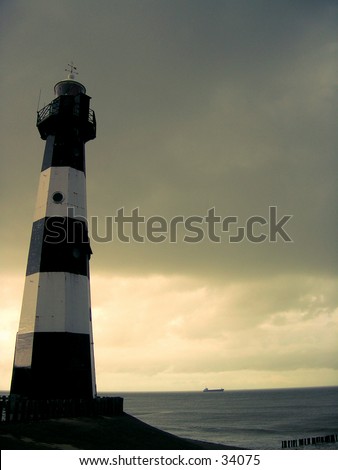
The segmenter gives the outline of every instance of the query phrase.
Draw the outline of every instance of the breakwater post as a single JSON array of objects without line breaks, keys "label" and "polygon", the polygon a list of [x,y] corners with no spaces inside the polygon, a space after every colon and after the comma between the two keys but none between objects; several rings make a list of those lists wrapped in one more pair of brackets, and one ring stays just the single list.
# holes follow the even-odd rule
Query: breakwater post
[{"label": "breakwater post", "polygon": [[319,444],[332,443],[338,442],[338,435],[336,434],[331,434],[333,435],[319,436],[315,437],[298,439],[290,440],[283,440],[282,443],[282,449],[301,447],[311,445],[315,445]]}]

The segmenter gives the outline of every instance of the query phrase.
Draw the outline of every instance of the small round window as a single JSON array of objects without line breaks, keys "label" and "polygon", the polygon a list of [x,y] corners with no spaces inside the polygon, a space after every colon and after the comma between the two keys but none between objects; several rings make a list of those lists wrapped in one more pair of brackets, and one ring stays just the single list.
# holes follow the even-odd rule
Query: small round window
[{"label": "small round window", "polygon": [[52,196],[53,202],[57,204],[61,204],[62,203],[64,199],[64,195],[60,192],[55,192]]}]

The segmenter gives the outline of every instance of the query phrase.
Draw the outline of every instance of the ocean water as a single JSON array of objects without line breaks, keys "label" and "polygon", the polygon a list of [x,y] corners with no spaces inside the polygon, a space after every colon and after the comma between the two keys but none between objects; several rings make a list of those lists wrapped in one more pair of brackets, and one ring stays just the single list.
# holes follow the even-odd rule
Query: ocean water
[{"label": "ocean water", "polygon": [[[155,427],[183,437],[241,447],[248,449],[281,449],[282,440],[299,439],[338,434],[338,387],[313,388],[228,391],[221,393],[183,392],[134,393],[128,392],[113,393],[113,395],[124,397],[124,411]],[[337,448],[337,444],[321,444],[321,449]]]}]

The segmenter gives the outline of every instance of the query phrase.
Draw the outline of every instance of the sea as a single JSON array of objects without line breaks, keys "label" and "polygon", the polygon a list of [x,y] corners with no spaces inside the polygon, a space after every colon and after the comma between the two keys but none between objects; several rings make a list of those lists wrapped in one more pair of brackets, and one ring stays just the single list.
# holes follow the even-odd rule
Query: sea
[{"label": "sea", "polygon": [[[248,449],[272,450],[282,448],[282,441],[303,439],[338,434],[338,387],[320,387],[316,388],[300,388],[230,391],[205,393],[201,391],[185,392],[116,392],[110,395],[124,397],[124,411],[153,426],[181,437],[210,442]],[[297,447],[301,449],[338,449],[338,444],[323,443],[315,446]]]}]

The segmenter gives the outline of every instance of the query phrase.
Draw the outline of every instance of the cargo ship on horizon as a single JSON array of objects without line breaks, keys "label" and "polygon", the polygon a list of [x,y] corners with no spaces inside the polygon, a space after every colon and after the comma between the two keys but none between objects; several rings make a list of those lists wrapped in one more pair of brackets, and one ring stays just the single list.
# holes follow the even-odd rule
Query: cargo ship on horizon
[{"label": "cargo ship on horizon", "polygon": [[202,391],[205,392],[224,392],[224,389],[222,388],[212,389],[206,388]]}]

